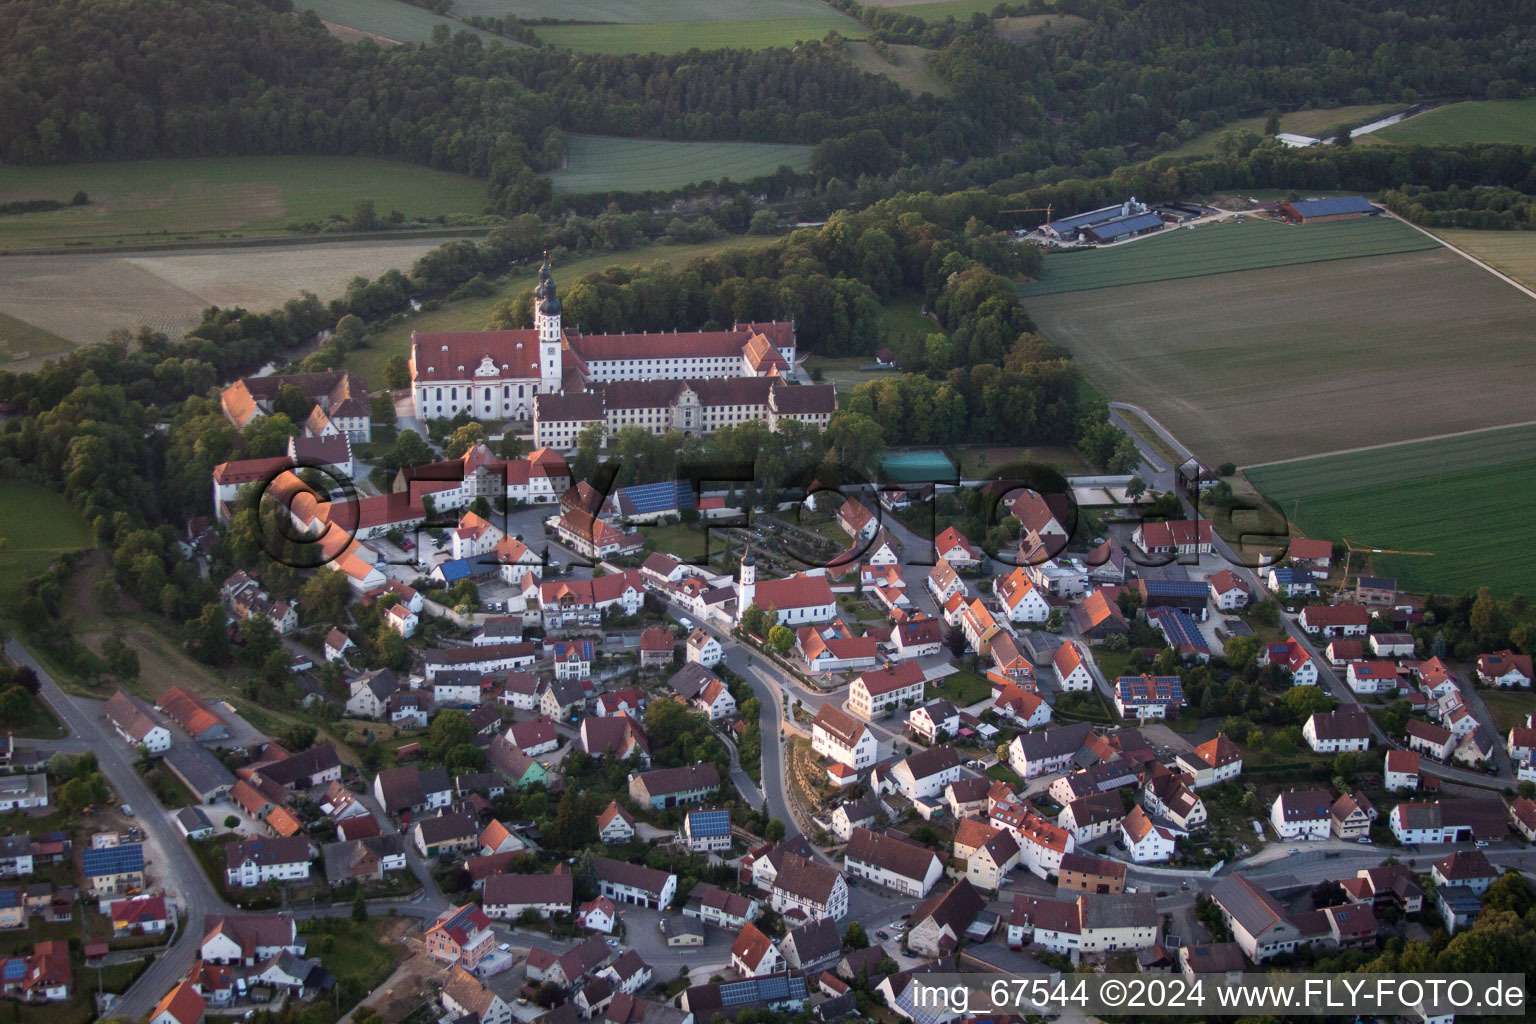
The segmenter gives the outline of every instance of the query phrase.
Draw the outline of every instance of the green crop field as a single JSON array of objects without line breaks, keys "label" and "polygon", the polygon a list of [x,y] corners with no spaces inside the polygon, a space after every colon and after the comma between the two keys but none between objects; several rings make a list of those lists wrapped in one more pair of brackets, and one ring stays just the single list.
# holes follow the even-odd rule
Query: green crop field
[{"label": "green crop field", "polygon": [[1029,297],[1292,265],[1438,248],[1434,240],[1403,223],[1384,216],[1358,220],[1296,226],[1268,220],[1221,221],[1181,230],[1166,230],[1160,235],[1108,248],[1048,253],[1040,279],[1020,286],[1020,295]]},{"label": "green crop field", "polygon": [[445,24],[452,32],[466,31],[474,33],[486,41],[498,40],[505,45],[519,46],[524,44],[473,28],[452,18],[444,17],[400,0],[296,0],[294,7],[296,11],[313,10],[322,20],[397,42],[424,43],[429,41],[434,27]]},{"label": "green crop field", "polygon": [[0,369],[10,362],[52,355],[69,350],[73,345],[68,341],[22,320],[0,313]]},{"label": "green crop field", "polygon": [[796,18],[742,21],[700,21],[645,24],[641,25],[611,24],[537,26],[534,31],[545,43],[582,52],[610,54],[647,53],[679,53],[691,50],[788,48],[802,42],[821,40],[829,31],[837,31],[846,38],[863,39],[867,31],[858,22],[825,8]]},{"label": "green crop field", "polygon": [[1374,556],[1377,574],[1395,576],[1407,591],[1453,593],[1487,584],[1501,596],[1530,591],[1536,576],[1536,550],[1527,543],[1529,510],[1536,497],[1536,427],[1509,428],[1248,469],[1245,474],[1256,487],[1295,520],[1308,536],[1349,540],[1360,546],[1432,552],[1432,556]]},{"label": "green crop field", "polygon": [[[384,387],[384,367],[390,355],[408,355],[412,331],[456,331],[485,329],[495,307],[530,288],[536,277],[537,265],[531,262],[518,271],[497,281],[491,296],[445,303],[435,311],[421,313],[366,339],[364,347],[347,354],[346,368],[363,376],[373,387]],[[686,245],[652,245],[622,252],[603,253],[574,260],[554,267],[556,282],[567,289],[580,276],[614,266],[648,265],[658,261],[674,265],[727,248],[754,248],[782,240],[774,236],[732,236],[715,242]]]},{"label": "green crop field", "polygon": [[92,536],[74,507],[62,496],[31,482],[19,480],[0,480],[0,538],[5,538],[0,550],[0,615],[20,600],[23,581],[44,570],[55,558],[64,553],[93,546]]},{"label": "green crop field", "polygon": [[930,23],[942,23],[952,16],[959,21],[968,21],[973,13],[990,14],[997,5],[996,0],[937,0],[933,2],[882,4],[877,2],[876,6],[888,7],[895,13],[918,17]]},{"label": "green crop field", "polygon": [[78,189],[88,193],[92,203],[50,211],[0,217],[0,249],[54,246],[66,243],[146,240],[145,235],[171,238],[282,234],[289,223],[322,222],[333,213],[349,218],[356,199],[372,199],[381,218],[398,209],[407,219],[481,213],[486,203],[486,183],[463,175],[397,162],[366,158],[317,156],[276,156],[144,161],[28,167],[0,166],[0,201],[35,199],[68,200]]},{"label": "green crop field", "polygon": [[1039,14],[1007,17],[995,20],[993,26],[995,33],[1001,38],[1018,45],[1023,45],[1043,36],[1061,35],[1087,23],[1086,19],[1076,15],[1066,14]]},{"label": "green crop field", "polygon": [[849,42],[847,51],[854,66],[860,70],[886,77],[914,95],[920,95],[926,92],[942,97],[948,97],[951,91],[948,85],[926,62],[925,55],[933,51],[915,45],[887,44],[896,59],[894,64],[875,51],[873,44],[866,42]]},{"label": "green crop field", "polygon": [[1536,231],[1488,231],[1464,229],[1435,229],[1434,233],[1450,244],[1474,256],[1517,281],[1536,290]]},{"label": "green crop field", "polygon": [[728,178],[738,182],[773,173],[783,164],[800,171],[809,166],[813,147],[806,145],[729,142],[676,142],[663,140],[572,135],[568,140],[569,168],[551,174],[556,193],[669,190],[695,182]]},{"label": "green crop field", "polygon": [[1536,98],[1513,100],[1464,102],[1434,109],[1389,126],[1362,138],[1376,144],[1419,144],[1424,145],[1472,143],[1511,143],[1529,146],[1536,145]]},{"label": "green crop field", "polygon": [[[1044,336],[1067,347],[1089,380],[1106,396],[1142,405],[1206,462],[1249,464],[1536,420],[1536,346],[1531,345],[1534,300],[1446,249],[1437,249],[1306,263],[1031,297],[1024,303]],[[1200,229],[1279,237],[1276,232],[1312,230],[1252,224],[1239,228]],[[1161,241],[1156,239],[1144,248],[1153,270]],[[1118,254],[1130,255],[1144,243],[1132,243]]]},{"label": "green crop field", "polygon": [[[1403,103],[1354,105],[1287,112],[1281,115],[1280,126],[1282,132],[1318,137],[1345,123],[1356,125],[1368,123],[1406,108]],[[1266,114],[1234,121],[1193,138],[1179,146],[1157,156],[1182,157],[1217,153],[1220,139],[1229,131],[1240,134],[1244,132],[1262,133],[1267,121]],[[1359,140],[1375,137],[1374,133]]]}]

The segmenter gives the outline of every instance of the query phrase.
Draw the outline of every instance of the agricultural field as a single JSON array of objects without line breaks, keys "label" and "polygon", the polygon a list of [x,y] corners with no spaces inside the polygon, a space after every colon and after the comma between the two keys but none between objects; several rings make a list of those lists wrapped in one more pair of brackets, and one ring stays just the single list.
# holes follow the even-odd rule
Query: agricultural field
[{"label": "agricultural field", "polygon": [[[1282,132],[1315,137],[1319,137],[1344,123],[1357,124],[1367,123],[1405,109],[1404,103],[1355,105],[1294,111],[1281,114],[1280,127]],[[1218,142],[1228,132],[1251,132],[1262,135],[1267,119],[1266,114],[1234,121],[1198,136],[1173,149],[1156,155],[1178,157],[1214,154],[1218,152]],[[1377,133],[1362,137],[1358,141],[1376,137]]]},{"label": "agricultural field", "polygon": [[5,369],[9,363],[41,359],[69,350],[72,346],[70,342],[33,325],[0,313],[0,369]]},{"label": "agricultural field", "polygon": [[1032,311],[1033,297],[1292,265],[1409,252],[1438,248],[1434,240],[1406,224],[1387,216],[1322,224],[1299,226],[1258,218],[1218,221],[1188,229],[1172,230],[1114,247],[1048,253],[1039,279],[1022,285],[1019,291]]},{"label": "agricultural field", "polygon": [[1511,143],[1529,146],[1536,145],[1536,98],[1513,100],[1463,102],[1437,108],[1414,116],[1356,140],[1379,144],[1457,145],[1463,143]]},{"label": "agricultural field", "polygon": [[[510,275],[493,282],[494,290],[490,296],[445,303],[436,310],[415,315],[377,335],[367,336],[364,346],[346,355],[347,369],[359,374],[376,387],[383,387],[385,363],[391,355],[408,355],[412,331],[485,330],[495,306],[514,298],[519,292],[530,289],[536,277],[537,264],[531,262]],[[659,261],[674,265],[723,249],[761,246],[782,240],[774,236],[731,236],[718,241],[688,245],[656,244],[622,252],[603,253],[555,265],[556,282],[565,289],[580,276],[612,266],[646,265]]]},{"label": "agricultural field", "polygon": [[23,582],[47,568],[52,561],[62,554],[93,546],[93,538],[78,512],[64,497],[29,481],[10,479],[0,481],[0,537],[5,541],[0,547],[0,616],[4,614],[21,599]]},{"label": "agricultural field", "polygon": [[959,21],[966,21],[975,13],[990,14],[997,5],[996,0],[872,0],[871,6],[889,8],[900,14],[918,17],[930,23],[941,23],[952,17]]},{"label": "agricultural field", "polygon": [[[0,256],[0,312],[77,345],[102,341],[113,328],[136,329],[143,324],[176,336],[199,322],[202,311],[211,305],[234,306],[265,312],[308,289],[325,301],[341,296],[353,276],[376,277],[392,267],[407,272],[416,259],[440,243],[437,239],[219,249],[180,253],[129,255],[100,253],[36,256]],[[1,365],[19,371],[42,364],[43,352]]]},{"label": "agricultural field", "polygon": [[159,242],[192,238],[284,235],[289,224],[321,223],[334,214],[350,217],[355,200],[372,199],[381,219],[396,209],[410,219],[481,213],[486,205],[486,183],[468,176],[392,161],[357,157],[279,156],[143,161],[32,167],[0,166],[0,202],[35,199],[69,200],[76,191],[86,191],[91,204],[50,211],[0,217],[0,250],[119,242]]},{"label": "agricultural field", "polygon": [[707,4],[694,0],[646,0],[642,4],[631,0],[456,0],[451,11],[458,16],[478,15],[497,18],[509,13],[525,21],[546,18],[569,22],[635,24],[730,21],[786,20],[822,14],[829,10],[815,0],[711,0]]},{"label": "agricultural field", "polygon": [[651,139],[573,135],[568,138],[568,168],[550,174],[557,193],[670,190],[696,182],[726,178],[741,181],[775,172],[782,164],[801,171],[809,166],[814,147],[807,145],[730,142],[680,142]]},{"label": "agricultural field", "polygon": [[848,52],[855,67],[863,71],[884,76],[914,95],[929,93],[942,97],[950,96],[949,85],[926,63],[925,55],[931,51],[917,45],[887,44],[895,59],[895,63],[888,61],[875,50],[873,44],[866,42],[849,42]]},{"label": "agricultural field", "polygon": [[828,8],[818,8],[793,18],[736,21],[708,20],[639,24],[552,25],[535,27],[536,35],[547,44],[584,52],[620,55],[634,53],[681,53],[691,50],[788,48],[802,42],[820,40],[830,31],[835,31],[847,38],[862,39],[867,31],[859,23]]},{"label": "agricultural field", "polygon": [[524,44],[473,28],[455,19],[441,16],[401,0],[295,0],[295,11],[313,10],[324,22],[351,29],[392,42],[409,43],[427,43],[436,25],[446,25],[452,32],[469,31],[479,36],[486,42],[497,40],[505,45],[519,46]]},{"label": "agricultural field", "polygon": [[1362,546],[1433,552],[1432,556],[1374,555],[1376,573],[1396,577],[1408,591],[1454,593],[1486,584],[1501,596],[1529,591],[1536,576],[1536,553],[1527,542],[1528,510],[1536,499],[1536,426],[1513,427],[1246,469],[1245,476],[1310,536],[1348,540]]},{"label": "agricultural field", "polygon": [[[1445,433],[1536,420],[1536,394],[1527,385],[1536,375],[1536,350],[1530,345],[1531,299],[1453,253],[1441,249],[1250,270],[1032,297],[1025,303],[1043,335],[1067,347],[1092,383],[1110,397],[1142,405],[1206,462],[1250,464]],[[1265,226],[1213,230],[1274,232],[1280,228]]]},{"label": "agricultural field", "polygon": [[993,30],[1001,38],[1017,45],[1023,45],[1045,36],[1061,35],[1087,23],[1086,19],[1076,15],[1066,14],[1007,16],[994,21]]},{"label": "agricultural field", "polygon": [[1536,289],[1536,231],[1488,231],[1464,229],[1434,229],[1434,233],[1448,243],[1479,259],[1527,287]]}]

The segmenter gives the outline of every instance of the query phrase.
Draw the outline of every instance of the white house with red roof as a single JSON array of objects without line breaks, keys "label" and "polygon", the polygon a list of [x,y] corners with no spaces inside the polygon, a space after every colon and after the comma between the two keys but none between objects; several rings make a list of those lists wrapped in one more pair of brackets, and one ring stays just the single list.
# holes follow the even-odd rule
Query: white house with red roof
[{"label": "white house with red roof", "polygon": [[402,603],[391,605],[386,611],[384,617],[386,625],[391,629],[397,632],[403,637],[408,639],[413,636],[420,622],[419,616],[415,612],[411,611],[408,605]]},{"label": "white house with red roof", "polygon": [[900,660],[935,655],[942,649],[944,632],[941,620],[924,615],[913,615],[902,619],[893,626],[890,635],[890,643],[893,658]]},{"label": "white house with red roof", "polygon": [[1153,823],[1142,807],[1137,805],[1120,821],[1121,840],[1132,862],[1140,864],[1154,863],[1169,860],[1174,852],[1175,842],[1174,836],[1167,830]]},{"label": "white house with red roof", "polygon": [[927,575],[926,585],[940,606],[944,605],[953,594],[963,597],[967,594],[967,586],[959,576],[955,568],[948,561],[940,559]]},{"label": "white house with red roof", "polygon": [[772,610],[776,624],[795,626],[829,621],[836,617],[836,600],[826,576],[800,573],[781,579],[756,581],[756,559],[749,553],[741,560],[737,596],[737,621],[754,605],[765,611]]},{"label": "white house with red roof", "polygon": [[1051,706],[1035,693],[1013,684],[1005,684],[993,699],[993,708],[997,714],[1012,721],[1023,729],[1040,728],[1050,723],[1052,714]]},{"label": "white house with red roof", "polygon": [[1406,790],[1410,791],[1418,789],[1420,772],[1420,754],[1414,751],[1392,749],[1387,751],[1385,758],[1383,785],[1390,792]]},{"label": "white house with red roof", "polygon": [[1369,695],[1381,693],[1396,694],[1401,683],[1397,663],[1389,661],[1361,661],[1350,663],[1346,671],[1347,683],[1356,694]]},{"label": "white house with red roof", "polygon": [[452,558],[457,559],[473,558],[491,552],[506,535],[503,531],[479,515],[473,512],[465,512],[457,526],[449,535],[451,544]]},{"label": "white house with red roof", "polygon": [[1220,610],[1241,610],[1251,601],[1252,595],[1247,586],[1229,569],[1224,569],[1210,576],[1209,582],[1213,598]]},{"label": "white house with red roof", "polygon": [[1527,726],[1520,726],[1512,727],[1507,736],[1507,750],[1511,759],[1518,765],[1531,761],[1536,755],[1536,728],[1531,727],[1532,717],[1527,715]]},{"label": "white house with red roof", "polygon": [[1522,654],[1506,649],[1495,653],[1479,655],[1477,666],[1477,674],[1486,685],[1531,688],[1533,680],[1533,657],[1528,654]]},{"label": "white house with red roof", "polygon": [[1309,605],[1303,608],[1298,621],[1307,633],[1333,637],[1365,636],[1368,631],[1370,614],[1365,605],[1349,604],[1345,605]]},{"label": "white house with red roof", "polygon": [[869,509],[855,497],[849,497],[838,510],[835,517],[838,525],[855,540],[867,540],[874,537],[879,527],[879,521]]},{"label": "white house with red roof", "polygon": [[688,636],[685,649],[687,662],[697,664],[706,669],[712,669],[723,658],[723,651],[718,641],[711,635],[696,627]]},{"label": "white house with red roof", "polygon": [[996,595],[1010,622],[1044,622],[1050,617],[1051,608],[1045,596],[1030,579],[1024,568],[1020,567],[1005,576],[998,576],[994,586]]},{"label": "white house with red roof", "polygon": [[1311,569],[1318,578],[1326,578],[1331,564],[1333,549],[1332,543],[1326,540],[1299,538],[1291,538],[1288,543],[1288,555],[1294,565]]},{"label": "white house with red roof", "polygon": [[1061,689],[1065,692],[1090,691],[1094,685],[1094,677],[1088,661],[1088,657],[1075,641],[1066,640],[1057,648],[1053,658],[1053,667]]},{"label": "white house with red roof", "polygon": [[965,536],[951,526],[942,531],[935,539],[935,550],[938,557],[956,568],[971,568],[980,564],[981,554]]},{"label": "white house with red roof", "polygon": [[1208,554],[1213,550],[1214,536],[1212,521],[1205,519],[1148,523],[1137,526],[1132,535],[1133,543],[1149,554]]},{"label": "white house with red roof", "polygon": [[868,671],[855,678],[849,689],[847,708],[849,712],[867,721],[883,717],[896,708],[908,703],[922,702],[926,677],[923,668],[915,661],[901,661],[876,670]]}]

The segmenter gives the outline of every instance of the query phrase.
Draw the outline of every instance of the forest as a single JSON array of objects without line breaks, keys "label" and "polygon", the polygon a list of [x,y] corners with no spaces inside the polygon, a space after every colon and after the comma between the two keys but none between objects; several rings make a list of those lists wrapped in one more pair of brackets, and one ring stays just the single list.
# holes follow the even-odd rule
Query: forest
[{"label": "forest", "polygon": [[[132,0],[0,0],[0,154],[17,163],[232,154],[364,154],[398,158],[488,178],[488,207],[509,214],[542,207],[552,199],[545,172],[560,162],[566,131],[688,139],[817,143],[814,176],[851,183],[862,176],[895,179],[905,189],[950,189],[1012,179],[1011,192],[1061,177],[1101,175],[1234,117],[1267,109],[1452,95],[1503,95],[1536,77],[1536,55],[1524,43],[1536,10],[1531,0],[1495,5],[1414,0],[1387,8],[1344,0],[1314,0],[1302,6],[1268,0],[1234,6],[1213,0],[1068,0],[1054,9],[1087,19],[1081,29],[1020,46],[995,37],[985,16],[936,28],[937,72],[953,87],[951,99],[911,98],[888,80],[854,70],[835,39],[787,50],[608,56],[484,43],[468,31],[427,46],[341,42],[287,0]],[[914,21],[854,6],[878,39],[910,39]]]}]

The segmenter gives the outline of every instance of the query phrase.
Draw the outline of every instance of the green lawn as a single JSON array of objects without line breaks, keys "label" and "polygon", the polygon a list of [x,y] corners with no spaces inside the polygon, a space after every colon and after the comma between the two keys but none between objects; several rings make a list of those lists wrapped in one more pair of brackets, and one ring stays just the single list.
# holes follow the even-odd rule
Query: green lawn
[{"label": "green lawn", "polygon": [[788,48],[802,42],[821,40],[829,31],[836,31],[848,38],[862,39],[867,31],[856,21],[825,8],[792,18],[730,21],[687,21],[638,25],[608,24],[535,26],[536,35],[547,44],[585,52],[612,54],[645,53],[679,53],[691,50]]},{"label": "green lawn", "polygon": [[656,139],[624,138],[575,135],[569,137],[569,168],[551,173],[556,193],[671,190],[696,182],[729,178],[738,182],[775,172],[783,164],[800,171],[809,166],[813,147],[806,145],[749,143],[741,142],[675,142]]},{"label": "green lawn", "polygon": [[6,542],[0,548],[0,615],[21,598],[25,580],[43,571],[60,554],[92,546],[93,540],[80,515],[65,498],[34,483],[18,480],[0,480],[0,537]]},{"label": "green lawn", "polygon": [[146,234],[194,237],[284,234],[288,224],[322,223],[334,213],[350,219],[354,201],[371,199],[380,218],[398,210],[408,219],[482,214],[486,201],[486,183],[463,175],[392,161],[358,157],[274,156],[141,161],[30,167],[0,166],[0,200],[68,199],[79,189],[88,193],[91,204],[38,213],[0,217],[0,249],[52,246],[78,241],[139,240]]},{"label": "green lawn", "polygon": [[1506,737],[1511,728],[1524,726],[1527,714],[1536,713],[1536,694],[1526,691],[1485,689],[1478,692],[1486,705],[1500,735]]},{"label": "green lawn", "polygon": [[1528,146],[1536,144],[1536,97],[1516,100],[1464,102],[1438,108],[1415,116],[1364,137],[1360,140],[1380,144],[1454,145],[1464,143],[1511,143]]},{"label": "green lawn", "polygon": [[987,679],[970,672],[962,670],[928,682],[926,688],[926,696],[930,699],[944,698],[963,708],[990,697],[992,685]]},{"label": "green lawn", "polygon": [[0,368],[7,362],[46,356],[67,351],[74,346],[64,339],[22,320],[0,313]]},{"label": "green lawn", "polygon": [[[337,977],[337,986],[344,998],[354,1001],[374,991],[392,972],[396,958],[396,948],[385,944],[381,937],[389,918],[374,917],[362,922],[355,922],[347,918],[316,918],[301,922],[298,931],[307,938],[307,955],[321,957],[327,969]],[[349,1005],[342,1005],[342,1011],[349,1009]]]},{"label": "green lawn", "polygon": [[1310,536],[1352,540],[1356,545],[1433,552],[1433,556],[1378,555],[1375,559],[1376,574],[1395,576],[1406,590],[1456,593],[1485,584],[1502,596],[1529,591],[1536,572],[1536,556],[1526,541],[1528,509],[1536,494],[1536,426],[1483,432],[1459,437],[1251,469],[1246,476]]},{"label": "green lawn", "polygon": [[[469,26],[455,19],[434,14],[424,8],[398,0],[294,0],[294,10],[301,11],[312,9],[323,20],[398,42],[424,43],[430,40],[433,29],[439,25],[445,25],[453,32],[470,31],[486,42],[497,40],[506,45],[518,46],[522,44]],[[455,4],[454,13],[468,13]]]},{"label": "green lawn", "polygon": [[[654,543],[656,551],[666,553],[685,561],[691,562],[706,557],[706,536],[701,528],[684,524],[677,524],[669,526],[658,526],[648,525],[640,527],[645,537]],[[724,549],[724,539],[717,536],[708,543],[709,553],[717,554]]]},{"label": "green lawn", "polygon": [[1023,298],[1285,266],[1436,248],[1437,242],[1403,223],[1383,216],[1357,220],[1299,226],[1258,219],[1212,223],[1189,230],[1167,231],[1158,236],[1116,247],[1048,254],[1039,280],[1019,286]]},{"label": "green lawn", "polygon": [[1018,45],[1026,44],[1044,36],[1060,35],[1086,24],[1086,19],[1073,14],[1050,14],[1013,16],[996,19],[993,23],[994,32],[1001,38]]},{"label": "green lawn", "polygon": [[926,55],[933,52],[917,45],[887,44],[895,62],[888,60],[875,50],[873,44],[861,41],[848,43],[848,52],[854,66],[863,71],[884,76],[914,95],[929,93],[946,98],[951,92],[949,86],[926,61]]},{"label": "green lawn", "polygon": [[[367,336],[366,346],[348,354],[345,361],[348,369],[381,386],[385,379],[384,367],[390,355],[408,355],[411,332],[484,330],[495,306],[530,288],[536,277],[537,267],[531,263],[494,283],[495,289],[490,296],[445,303],[437,310],[413,316],[377,335]],[[566,290],[580,276],[614,266],[647,265],[657,261],[674,265],[727,248],[755,248],[780,240],[774,236],[731,236],[718,241],[686,245],[655,244],[621,252],[602,253],[573,260],[555,267],[556,282]]]},{"label": "green lawn", "polygon": [[958,448],[960,475],[964,478],[984,476],[995,473],[999,468],[1018,462],[1029,462],[1047,465],[1066,475],[1091,473],[1092,469],[1075,449],[1062,446],[980,446]]},{"label": "green lawn", "polygon": [[[1320,137],[1342,124],[1360,125],[1384,117],[1403,109],[1406,105],[1399,103],[1355,105],[1287,112],[1281,115],[1280,128],[1282,132],[1315,137]],[[1195,137],[1175,148],[1157,155],[1177,157],[1214,154],[1218,152],[1220,139],[1229,131],[1240,135],[1247,131],[1262,135],[1267,119],[1267,114],[1237,120]]]},{"label": "green lawn", "polygon": [[952,17],[960,21],[968,21],[973,13],[989,14],[997,5],[996,0],[937,0],[927,3],[888,5],[876,4],[885,7],[893,13],[921,18],[930,23],[941,23]]}]

